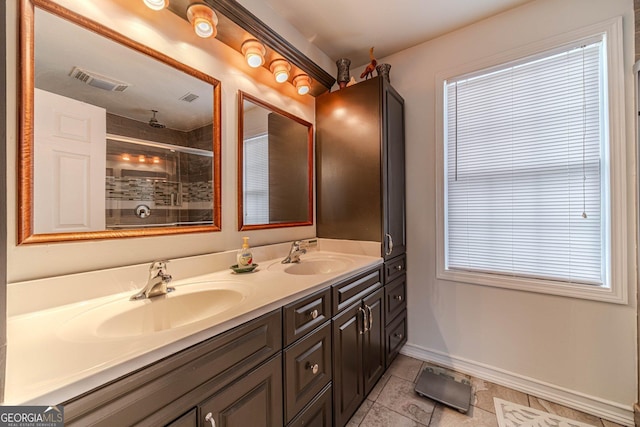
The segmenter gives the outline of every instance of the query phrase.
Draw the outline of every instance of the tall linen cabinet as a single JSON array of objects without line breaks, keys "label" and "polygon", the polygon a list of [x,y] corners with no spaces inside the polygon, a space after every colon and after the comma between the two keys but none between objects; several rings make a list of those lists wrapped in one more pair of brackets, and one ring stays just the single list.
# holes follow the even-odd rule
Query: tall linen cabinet
[{"label": "tall linen cabinet", "polygon": [[[383,289],[364,296],[363,302],[348,309],[333,321],[334,346],[333,365],[334,380],[334,426],[344,425],[384,371],[390,364],[406,341],[406,268],[404,117],[404,100],[383,77],[376,77],[346,88],[316,97],[317,236],[327,238],[380,242],[380,254],[384,259],[384,267],[381,275]],[[357,345],[363,339],[363,346]]]}]

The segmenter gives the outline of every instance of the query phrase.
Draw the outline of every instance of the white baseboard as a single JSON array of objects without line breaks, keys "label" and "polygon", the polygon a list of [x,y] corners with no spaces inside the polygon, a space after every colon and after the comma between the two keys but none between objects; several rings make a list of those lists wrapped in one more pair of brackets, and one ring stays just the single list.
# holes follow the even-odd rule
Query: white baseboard
[{"label": "white baseboard", "polygon": [[634,427],[634,414],[632,406],[628,406],[557,386],[491,366],[408,343],[401,349],[400,353],[421,360],[434,363],[461,373],[464,373],[563,405],[627,426]]}]

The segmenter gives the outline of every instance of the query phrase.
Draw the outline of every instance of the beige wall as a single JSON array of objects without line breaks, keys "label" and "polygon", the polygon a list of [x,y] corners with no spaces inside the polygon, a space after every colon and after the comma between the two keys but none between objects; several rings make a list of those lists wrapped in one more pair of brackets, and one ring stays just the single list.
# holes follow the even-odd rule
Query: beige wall
[{"label": "beige wall", "polygon": [[[58,0],[59,3],[197,69],[209,74],[222,82],[222,232],[161,237],[69,243],[16,246],[16,193],[13,185],[8,190],[8,235],[8,283],[35,278],[146,262],[160,258],[173,258],[240,248],[242,235],[250,235],[252,245],[280,242],[315,236],[315,226],[244,232],[237,232],[236,198],[237,130],[237,91],[242,90],[310,122],[315,122],[314,98],[310,96],[298,97],[291,85],[277,87],[267,69],[249,70],[240,54],[216,40],[206,40],[196,37],[187,23],[168,11],[152,12],[139,1],[119,0],[93,0],[89,2]],[[15,74],[17,6],[15,2],[7,2],[9,36],[7,42],[8,74],[8,182],[16,182],[14,162],[16,154],[16,96],[17,78]]]},{"label": "beige wall", "polygon": [[629,416],[632,405],[637,400],[636,295],[636,263],[635,238],[628,239],[627,260],[629,304],[621,305],[438,280],[436,276],[436,168],[435,109],[437,73],[511,50],[621,15],[624,28],[625,116],[626,128],[628,236],[636,236],[636,170],[633,62],[634,12],[631,0],[538,0],[447,35],[379,60],[391,64],[391,82],[405,98],[406,124],[408,264],[408,288],[409,344],[404,351],[427,358],[433,358],[519,388],[534,389],[588,407],[618,408]]}]

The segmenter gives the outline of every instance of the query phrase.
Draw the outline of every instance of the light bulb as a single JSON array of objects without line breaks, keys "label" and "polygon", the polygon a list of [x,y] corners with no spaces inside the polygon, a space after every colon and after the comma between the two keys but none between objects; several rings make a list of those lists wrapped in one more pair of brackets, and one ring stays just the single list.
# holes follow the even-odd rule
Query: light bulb
[{"label": "light bulb", "polygon": [[242,52],[246,59],[247,63],[250,67],[255,68],[259,67],[264,64],[264,57],[266,53],[265,47],[258,41],[254,39],[251,39],[244,42],[242,46]]},{"label": "light bulb", "polygon": [[299,95],[305,95],[309,93],[310,91],[310,80],[309,76],[305,74],[302,74],[297,76],[293,78],[293,83]]},{"label": "light bulb", "polygon": [[187,18],[192,25],[196,34],[200,37],[205,38],[217,36],[217,30],[218,18],[214,11],[209,7],[203,4],[193,4],[187,8]]},{"label": "light bulb", "polygon": [[144,4],[149,8],[153,10],[158,11],[168,7],[169,1],[170,0],[143,0]]},{"label": "light bulb", "polygon": [[291,66],[286,60],[282,59],[277,59],[272,61],[270,65],[270,70],[274,75],[276,82],[281,83],[286,82],[289,77],[289,73]]}]

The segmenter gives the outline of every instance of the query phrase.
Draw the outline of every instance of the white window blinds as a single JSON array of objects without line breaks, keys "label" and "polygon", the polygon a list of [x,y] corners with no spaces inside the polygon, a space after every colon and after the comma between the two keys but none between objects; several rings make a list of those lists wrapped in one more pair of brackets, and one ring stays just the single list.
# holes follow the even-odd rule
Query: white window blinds
[{"label": "white window blinds", "polygon": [[243,155],[244,153],[243,178],[244,187],[243,191],[244,199],[244,225],[266,224],[269,223],[269,143],[268,136],[266,133],[255,137],[244,140]]},{"label": "white window blinds", "polygon": [[589,44],[530,58],[515,64],[445,82],[445,269],[547,279],[576,283],[602,285],[605,277],[605,238],[603,234],[603,193],[602,161],[605,150],[603,112],[604,41],[600,40]]}]

